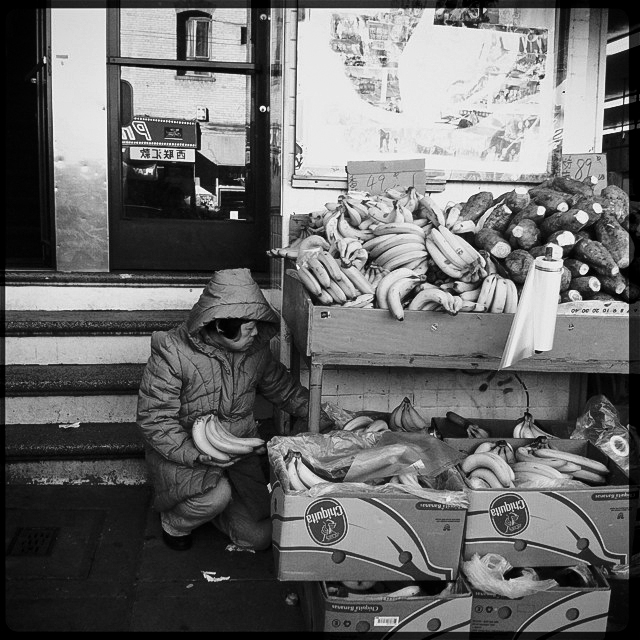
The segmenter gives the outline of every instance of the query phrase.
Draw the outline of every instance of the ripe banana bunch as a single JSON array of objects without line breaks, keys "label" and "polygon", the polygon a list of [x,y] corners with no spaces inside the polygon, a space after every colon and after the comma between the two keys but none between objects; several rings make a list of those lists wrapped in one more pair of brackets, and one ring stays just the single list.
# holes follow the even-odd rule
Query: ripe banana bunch
[{"label": "ripe banana bunch", "polygon": [[364,274],[367,279],[370,283],[373,288],[375,289],[382,278],[385,275],[390,272],[388,270],[381,267],[374,262],[371,262],[364,270]]},{"label": "ripe banana bunch", "polygon": [[529,411],[525,411],[522,419],[515,425],[512,438],[533,438],[533,439],[541,437],[548,438],[555,438],[557,437],[544,431],[536,424],[532,415]]},{"label": "ripe banana bunch", "polygon": [[427,422],[418,412],[412,404],[409,398],[405,397],[399,405],[391,411],[388,424],[390,430],[394,431],[417,432],[421,431],[426,432],[429,426]]},{"label": "ripe banana bunch", "polygon": [[324,227],[325,236],[330,243],[336,243],[338,240],[346,238],[353,238],[363,242],[372,237],[372,231],[368,227],[371,223],[367,224],[367,220],[360,223],[365,227],[355,226],[350,222],[354,219],[352,214],[348,213],[344,203],[345,202],[341,202],[337,210],[331,214],[325,222]]},{"label": "ripe banana bunch", "polygon": [[517,461],[514,450],[511,444],[504,440],[500,440],[496,441],[489,441],[481,443],[474,451],[474,453],[491,452],[495,453],[505,460],[508,464],[512,464]]},{"label": "ripe banana bunch", "polygon": [[355,266],[362,271],[369,257],[367,252],[363,247],[361,241],[354,238],[342,238],[332,245],[332,255],[337,259],[339,258],[340,264],[346,267]]},{"label": "ripe banana bunch", "polygon": [[344,425],[343,430],[348,431],[367,433],[377,433],[389,429],[387,422],[382,419],[374,419],[373,417],[365,415],[356,416]]},{"label": "ripe banana bunch", "polygon": [[490,433],[478,425],[473,423],[469,423],[466,427],[467,436],[470,438],[482,438],[482,439],[490,437]]},{"label": "ripe banana bunch", "polygon": [[[354,266],[345,267],[340,265],[329,251],[320,249],[314,252],[309,252],[305,261],[297,265],[297,276],[309,293],[323,305],[341,305],[357,299],[363,294],[373,295],[374,290],[362,272]],[[360,299],[359,304],[351,306],[363,306],[371,302],[373,298],[364,301]]]},{"label": "ripe banana bunch", "polygon": [[417,286],[426,279],[425,276],[416,274],[413,270],[407,267],[400,267],[385,274],[376,285],[375,292],[375,296],[376,306],[381,309],[388,309],[397,320],[402,320],[404,316],[404,311],[403,304]]},{"label": "ripe banana bunch", "polygon": [[285,459],[285,466],[290,485],[294,491],[304,491],[318,484],[328,482],[316,474],[305,462],[299,452],[295,452],[289,451]]},{"label": "ripe banana bunch", "polygon": [[498,489],[514,487],[515,474],[512,468],[506,460],[496,453],[489,451],[478,452],[474,451],[463,460],[459,465],[473,488],[487,488]]},{"label": "ripe banana bunch", "polygon": [[397,204],[407,209],[412,215],[417,211],[419,204],[419,198],[420,196],[414,186],[410,186],[403,192],[396,189],[390,189],[386,190],[385,195],[391,199]]},{"label": "ripe banana bunch", "polygon": [[442,272],[451,278],[467,282],[478,282],[487,276],[485,259],[472,245],[459,235],[454,233],[443,224],[434,226],[425,238],[426,248],[432,260]]},{"label": "ripe banana bunch", "polygon": [[408,221],[378,224],[373,231],[374,237],[363,244],[364,249],[368,252],[369,260],[380,267],[389,271],[402,267],[407,267],[424,274],[427,270],[427,251],[425,245],[425,233],[423,228]]},{"label": "ripe banana bunch", "polygon": [[443,310],[452,315],[456,315],[459,311],[463,310],[464,302],[460,296],[456,296],[441,287],[438,287],[430,283],[422,283],[417,288],[413,297],[407,306],[407,310],[417,310],[426,311],[430,310],[441,311]]},{"label": "ripe banana bunch", "polygon": [[[512,465],[516,474],[521,473],[532,474],[536,472],[541,475],[554,479],[576,479],[594,485],[601,485],[606,484],[609,473],[608,467],[601,462],[576,454],[559,450],[550,442],[540,439],[541,443],[535,442],[531,444],[519,447],[515,450],[516,464]],[[520,481],[531,480],[531,476],[521,476]]]},{"label": "ripe banana bunch", "polygon": [[231,433],[219,420],[214,414],[197,417],[192,426],[192,436],[195,446],[202,454],[210,456],[214,462],[229,462],[251,453],[263,447],[265,443],[263,439],[254,437],[238,437]]},{"label": "ripe banana bunch", "polygon": [[496,272],[488,275],[483,280],[478,297],[476,299],[476,304],[484,307],[488,312],[495,313],[516,313],[518,302],[518,292],[515,283],[509,278],[503,277]]}]

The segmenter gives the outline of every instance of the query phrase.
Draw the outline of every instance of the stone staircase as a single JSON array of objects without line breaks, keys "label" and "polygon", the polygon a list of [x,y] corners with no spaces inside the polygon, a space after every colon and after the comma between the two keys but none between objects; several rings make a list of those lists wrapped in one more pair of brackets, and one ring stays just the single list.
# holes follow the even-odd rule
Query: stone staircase
[{"label": "stone staircase", "polygon": [[[151,332],[178,326],[198,298],[207,278],[201,276],[174,282],[169,278],[122,278],[108,274],[98,282],[95,274],[68,276],[48,273],[51,282],[31,276],[5,281],[4,364],[5,484],[143,484],[148,482],[142,443],[136,430],[135,419],[138,387],[149,352]],[[272,406],[260,399],[256,406],[256,419],[272,421]]]}]

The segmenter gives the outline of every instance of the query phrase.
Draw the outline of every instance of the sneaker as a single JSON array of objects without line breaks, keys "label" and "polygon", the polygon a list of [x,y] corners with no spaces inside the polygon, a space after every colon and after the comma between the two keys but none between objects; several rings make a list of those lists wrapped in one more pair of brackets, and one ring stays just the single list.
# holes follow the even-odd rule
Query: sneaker
[{"label": "sneaker", "polygon": [[181,551],[190,549],[192,545],[192,535],[190,534],[185,535],[181,536],[173,536],[169,534],[163,530],[162,533],[163,540],[168,547],[174,550]]}]

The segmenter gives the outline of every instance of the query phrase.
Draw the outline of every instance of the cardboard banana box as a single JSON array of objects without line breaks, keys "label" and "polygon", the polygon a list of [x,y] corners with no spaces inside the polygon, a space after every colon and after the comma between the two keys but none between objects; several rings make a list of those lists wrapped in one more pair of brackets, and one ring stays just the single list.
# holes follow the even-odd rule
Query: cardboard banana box
[{"label": "cardboard banana box", "polygon": [[472,600],[471,590],[463,576],[459,575],[450,592],[445,595],[438,594],[451,583],[443,582],[428,583],[436,588],[426,589],[429,594],[391,599],[366,595],[359,598],[357,593],[351,593],[350,598],[330,594],[330,582],[303,582],[302,606],[307,630],[314,632],[360,633],[369,632],[384,634],[384,638],[401,638],[407,633],[419,633],[421,640],[453,633],[453,637],[462,637],[470,631]]},{"label": "cardboard banana box", "polygon": [[[553,442],[563,451],[584,456],[604,464],[610,471],[605,485],[580,488],[542,488],[468,489],[470,500],[463,545],[463,556],[466,561],[474,554],[496,553],[504,557],[515,567],[565,566],[580,563],[607,567],[629,563],[638,505],[638,486],[630,483],[628,476],[603,452],[586,440],[558,439]],[[465,453],[471,453],[485,439],[469,438],[445,438],[445,442]],[[503,438],[515,448],[530,443],[531,439]]]},{"label": "cardboard banana box", "polygon": [[605,637],[611,592],[609,584],[601,571],[594,567],[588,567],[597,585],[591,587],[559,586],[524,597],[512,599],[472,589],[473,595],[471,625],[471,633],[495,634],[502,633],[513,633],[513,637],[535,638],[545,639],[570,637],[596,639]]}]

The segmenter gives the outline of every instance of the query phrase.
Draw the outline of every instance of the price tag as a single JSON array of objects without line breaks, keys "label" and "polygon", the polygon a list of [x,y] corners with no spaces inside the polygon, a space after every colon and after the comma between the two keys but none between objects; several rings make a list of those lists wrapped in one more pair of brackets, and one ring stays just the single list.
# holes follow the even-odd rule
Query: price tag
[{"label": "price tag", "polygon": [[582,181],[590,176],[594,176],[598,178],[598,182],[595,186],[594,191],[597,196],[607,185],[607,161],[606,154],[602,153],[589,153],[585,154],[562,154],[562,162],[561,175]]},{"label": "price tag", "polygon": [[621,301],[593,301],[570,302],[559,304],[557,313],[560,315],[583,316],[604,316],[608,317],[629,315],[629,304]]},{"label": "price tag", "polygon": [[424,167],[424,158],[415,160],[379,161],[354,161],[346,164],[348,191],[364,191],[372,195],[382,194],[389,189],[395,189],[404,192],[408,187],[413,186],[421,192],[425,191],[426,175]]}]

